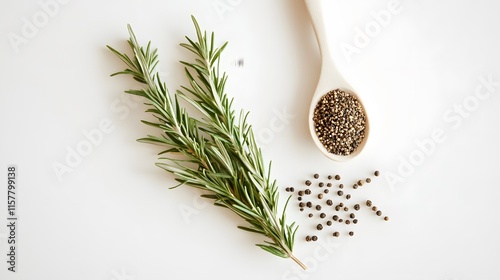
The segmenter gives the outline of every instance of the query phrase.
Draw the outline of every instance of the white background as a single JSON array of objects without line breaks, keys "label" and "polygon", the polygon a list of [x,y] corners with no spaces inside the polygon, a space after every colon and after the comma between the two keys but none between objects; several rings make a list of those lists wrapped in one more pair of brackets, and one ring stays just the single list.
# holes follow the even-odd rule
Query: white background
[{"label": "white background", "polygon": [[[500,279],[499,203],[500,191],[498,180],[500,80],[499,4],[495,1],[388,1],[325,1],[329,39],[336,63],[364,101],[371,121],[371,135],[362,155],[346,163],[331,162],[316,149],[308,133],[306,115],[319,73],[320,59],[311,24],[303,2],[299,0],[79,1],[0,1],[0,199],[0,279],[100,279],[104,280],[189,279],[328,279],[441,280]],[[171,176],[153,165],[159,148],[134,141],[155,131],[139,122],[148,117],[140,100],[125,96],[122,91],[139,86],[128,77],[108,77],[125,66],[104,47],[108,44],[128,53],[126,23],[130,23],[142,43],[152,40],[160,55],[159,71],[172,92],[185,82],[179,60],[190,60],[190,54],[179,46],[185,35],[194,36],[190,15],[195,15],[203,28],[216,33],[217,43],[230,42],[222,58],[222,66],[229,74],[228,94],[235,98],[235,106],[251,112],[250,119],[266,160],[272,160],[272,175],[280,186],[282,202],[286,196],[285,186],[302,187],[303,181],[317,172],[324,176],[339,173],[347,186],[379,169],[383,175],[353,194],[352,202],[371,199],[392,219],[386,223],[366,209],[360,211],[354,237],[345,237],[346,227],[339,229],[344,235],[336,239],[329,236],[331,229],[315,232],[314,223],[298,211],[295,196],[288,212],[289,219],[300,223],[294,254],[310,267],[303,273],[291,260],[277,258],[253,246],[262,238],[235,228],[243,221],[226,210],[213,207],[200,198],[197,191],[184,187],[169,191],[174,182]],[[18,167],[17,273],[7,272],[7,166],[12,163]],[[87,145],[86,155],[77,160],[70,152]],[[317,233],[321,241],[305,243],[304,236]],[[98,140],[88,148],[90,132]],[[488,90],[480,79],[493,81]],[[390,11],[390,18],[375,20]],[[430,138],[440,132],[439,143]],[[349,55],[341,48],[356,49]]]}]

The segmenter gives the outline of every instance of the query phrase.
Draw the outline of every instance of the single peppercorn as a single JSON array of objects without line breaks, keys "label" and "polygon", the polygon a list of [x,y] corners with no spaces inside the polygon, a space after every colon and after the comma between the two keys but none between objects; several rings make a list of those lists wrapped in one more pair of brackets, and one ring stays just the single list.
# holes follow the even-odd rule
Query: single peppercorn
[{"label": "single peppercorn", "polygon": [[333,185],[331,183],[327,183],[327,187],[331,187]]},{"label": "single peppercorn", "polygon": [[297,197],[298,201],[302,201],[302,197],[298,197],[298,199]]},{"label": "single peppercorn", "polygon": [[350,211],[349,210],[349,208],[348,207],[344,207],[343,211],[344,210],[346,212]]},{"label": "single peppercorn", "polygon": [[323,194],[318,194],[318,199],[323,199]]},{"label": "single peppercorn", "polygon": [[356,185],[355,183],[353,186],[353,189],[357,189],[358,187],[357,183]]},{"label": "single peppercorn", "polygon": [[338,211],[340,211],[341,208],[338,204],[336,207],[335,205],[335,210]]},{"label": "single peppercorn", "polygon": [[317,241],[318,239],[318,237],[314,235],[314,236],[311,237],[312,242],[313,241]]},{"label": "single peppercorn", "polygon": [[354,208],[357,212],[360,208],[360,205],[359,204],[355,204],[354,207]]},{"label": "single peppercorn", "polygon": [[294,187],[290,187],[290,192],[294,192],[295,191]]},{"label": "single peppercorn", "polygon": [[356,218],[355,217],[355,214],[353,213],[352,213],[348,216],[352,219]]},{"label": "single peppercorn", "polygon": [[337,231],[333,233],[334,238],[335,237],[339,237],[340,235],[341,234]]},{"label": "single peppercorn", "polygon": [[311,194],[311,190],[309,189],[307,189],[304,191],[306,195],[310,195]]},{"label": "single peppercorn", "polygon": [[332,225],[332,221],[329,220],[326,222],[327,226],[331,226]]},{"label": "single peppercorn", "polygon": [[309,235],[305,237],[305,239],[308,243],[309,242],[311,241],[311,237]]},{"label": "single peppercorn", "polygon": [[311,214],[310,212],[308,215],[309,218],[312,218],[313,216],[312,212]]},{"label": "single peppercorn", "polygon": [[298,192],[299,197],[300,196],[303,196],[304,194],[304,190],[303,192],[302,190]]},{"label": "single peppercorn", "polygon": [[319,177],[319,174],[314,174],[313,178],[314,177],[316,179],[320,178]]},{"label": "single peppercorn", "polygon": [[303,210],[304,212],[304,208],[303,208],[298,209],[302,212]]},{"label": "single peppercorn", "polygon": [[345,198],[348,200],[352,197],[351,196],[350,194],[347,194]]},{"label": "single peppercorn", "polygon": [[387,216],[385,216],[384,219],[385,221],[389,221],[389,217]]},{"label": "single peppercorn", "polygon": [[324,191],[325,194],[328,194],[329,192],[328,188],[327,190],[326,188]]},{"label": "single peppercorn", "polygon": [[339,204],[340,207],[343,207],[344,205],[341,201]]},{"label": "single peppercorn", "polygon": [[288,186],[285,190],[286,192],[290,192],[290,188]]},{"label": "single peppercorn", "polygon": [[335,215],[331,218],[335,221],[336,221],[340,218],[336,215]]},{"label": "single peppercorn", "polygon": [[322,230],[323,229],[323,225],[322,224],[318,224],[316,228],[318,229],[316,230]]},{"label": "single peppercorn", "polygon": [[341,189],[343,189],[344,185],[343,184],[339,184],[338,188],[339,187]]},{"label": "single peppercorn", "polygon": [[340,223],[343,223],[343,219],[338,219],[339,224]]},{"label": "single peppercorn", "polygon": [[326,214],[325,213],[321,213],[320,216],[320,218],[325,218],[326,216]]},{"label": "single peppercorn", "polygon": [[371,207],[372,205],[372,201],[371,200],[367,200],[366,202],[366,206]]},{"label": "single peppercorn", "polygon": [[323,181],[322,183],[321,181],[319,184],[319,187],[323,187],[324,185]]},{"label": "single peppercorn", "polygon": [[310,201],[306,203],[306,206],[309,208],[313,207],[312,206],[312,201],[311,203]]},{"label": "single peppercorn", "polygon": [[340,180],[341,179],[340,175],[336,174],[338,175],[335,175],[335,180]]},{"label": "single peppercorn", "polygon": [[343,195],[343,191],[340,190],[337,192],[338,196],[342,196]]},{"label": "single peppercorn", "polygon": [[380,172],[379,171],[375,171],[374,174],[374,175],[378,177],[380,174]]},{"label": "single peppercorn", "polygon": [[318,211],[322,209],[321,205],[316,205],[315,209],[316,207],[316,211],[317,209]]},{"label": "single peppercorn", "polygon": [[351,230],[349,233],[349,236],[353,236],[354,234],[353,230],[352,232]]},{"label": "single peppercorn", "polygon": [[371,179],[370,178],[366,178],[365,182],[366,180],[366,183],[371,183]]},{"label": "single peppercorn", "polygon": [[333,201],[329,199],[326,201],[326,203],[328,206],[332,206],[333,205]]},{"label": "single peppercorn", "polygon": [[327,179],[328,178],[330,180],[333,178],[332,175],[328,175]]},{"label": "single peppercorn", "polygon": [[372,209],[373,211],[377,211],[377,207],[375,206],[373,206]]},{"label": "single peppercorn", "polygon": [[304,207],[305,205],[305,203],[304,202],[300,202],[299,205],[299,207]]},{"label": "single peppercorn", "polygon": [[380,211],[376,211],[376,215],[378,216],[381,216],[382,215],[382,211],[378,210]]},{"label": "single peppercorn", "polygon": [[362,180],[358,180],[357,184],[358,186],[362,186],[363,185],[363,181]]},{"label": "single peppercorn", "polygon": [[310,180],[306,180],[305,183],[305,185],[310,186],[311,185],[311,181]]},{"label": "single peppercorn", "polygon": [[357,224],[358,222],[358,220],[357,219],[353,219],[352,223],[353,221],[353,224]]}]

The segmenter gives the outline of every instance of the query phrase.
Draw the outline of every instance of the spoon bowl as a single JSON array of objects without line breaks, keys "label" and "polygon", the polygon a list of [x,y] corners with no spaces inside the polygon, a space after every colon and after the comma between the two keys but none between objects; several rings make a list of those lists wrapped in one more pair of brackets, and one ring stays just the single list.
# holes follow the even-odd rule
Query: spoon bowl
[{"label": "spoon bowl", "polygon": [[[365,108],[361,100],[354,90],[338,71],[333,62],[326,38],[324,18],[321,7],[322,0],[304,0],[310,15],[321,55],[321,71],[317,86],[311,101],[308,118],[310,132],[314,142],[323,154],[334,161],[346,161],[355,157],[362,151],[366,144],[369,132],[369,123]],[[347,155],[340,155],[329,152],[325,146],[321,142],[316,133],[315,124],[313,117],[316,106],[323,96],[336,89],[343,91],[355,98],[359,103],[365,115],[364,136],[356,149]]]}]

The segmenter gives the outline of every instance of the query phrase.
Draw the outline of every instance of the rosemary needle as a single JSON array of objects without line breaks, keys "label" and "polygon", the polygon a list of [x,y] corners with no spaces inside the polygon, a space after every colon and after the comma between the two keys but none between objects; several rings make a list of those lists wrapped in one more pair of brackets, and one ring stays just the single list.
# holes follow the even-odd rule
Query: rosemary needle
[{"label": "rosemary needle", "polygon": [[[295,223],[287,224],[285,213],[289,198],[278,216],[278,194],[276,182],[270,178],[270,163],[266,168],[260,149],[256,143],[251,126],[247,122],[248,114],[241,111],[237,116],[232,108],[232,100],[227,97],[225,90],[227,75],[219,73],[219,58],[227,43],[219,47],[214,47],[214,32],[208,38],[206,32],[201,31],[196,19],[192,17],[196,33],[196,41],[186,37],[187,42],[180,45],[195,55],[194,63],[182,61],[189,84],[182,87],[172,96],[154,68],[159,62],[156,48],[152,50],[150,41],[145,47],[140,46],[130,25],[128,27],[130,38],[128,42],[134,54],[132,58],[107,45],[107,47],[126,64],[127,69],[111,75],[127,74],[145,86],[141,89],[126,90],[126,93],[141,96],[147,100],[148,112],[152,114],[156,121],[141,121],[160,130],[159,136],[150,135],[137,141],[160,145],[165,148],[159,155],[157,166],[175,175],[178,185],[174,186],[186,185],[211,192],[201,196],[214,200],[214,205],[225,207],[237,214],[249,224],[238,228],[267,237],[263,244],[255,244],[262,249],[280,257],[291,258],[304,269],[307,268],[292,253],[295,235],[298,227]],[[185,108],[179,103],[179,99],[184,100],[202,114],[201,118],[192,117]]]}]

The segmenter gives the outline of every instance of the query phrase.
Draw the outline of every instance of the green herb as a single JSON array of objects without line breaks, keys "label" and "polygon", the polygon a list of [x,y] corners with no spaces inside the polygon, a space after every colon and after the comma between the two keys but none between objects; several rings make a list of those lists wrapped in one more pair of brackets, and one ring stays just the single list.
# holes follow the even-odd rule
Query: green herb
[{"label": "green herb", "polygon": [[[197,42],[186,36],[187,42],[180,45],[195,55],[194,62],[182,62],[190,85],[183,86],[172,97],[155,69],[159,61],[156,49],[152,49],[150,41],[144,48],[140,46],[129,24],[128,29],[130,34],[129,45],[135,55],[131,58],[109,46],[107,47],[126,64],[128,68],[112,75],[126,74],[143,84],[144,88],[125,91],[126,93],[143,97],[147,100],[148,112],[154,116],[155,121],[141,121],[162,131],[158,136],[150,135],[137,141],[155,144],[165,147],[155,165],[173,174],[179,183],[175,186],[186,185],[208,191],[203,197],[215,200],[213,204],[227,208],[248,222],[248,226],[237,226],[241,229],[266,236],[262,244],[255,245],[273,254],[285,258],[291,258],[304,269],[307,268],[292,253],[297,226],[293,223],[289,225],[286,222],[286,208],[291,196],[287,200],[279,216],[278,213],[278,194],[276,181],[270,179],[270,162],[268,168],[264,163],[261,151],[256,142],[251,127],[247,122],[248,114],[241,111],[237,116],[232,108],[233,100],[228,98],[224,90],[228,75],[219,73],[219,58],[227,43],[218,48],[214,46],[214,34],[208,37],[206,33],[201,31],[196,19],[192,16],[197,38]],[[193,118],[180,103],[181,98],[202,114],[201,118]]]}]

